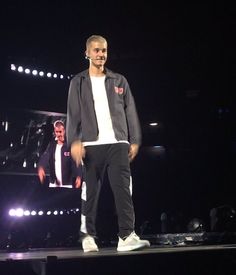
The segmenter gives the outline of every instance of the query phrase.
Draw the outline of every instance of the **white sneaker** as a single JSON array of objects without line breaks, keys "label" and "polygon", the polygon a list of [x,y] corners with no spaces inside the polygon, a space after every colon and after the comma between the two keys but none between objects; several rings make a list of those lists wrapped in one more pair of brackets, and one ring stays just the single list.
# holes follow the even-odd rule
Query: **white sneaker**
[{"label": "white sneaker", "polygon": [[98,248],[93,237],[89,235],[87,235],[87,236],[83,238],[82,243],[82,245],[84,252],[96,252],[100,250]]},{"label": "white sneaker", "polygon": [[147,240],[140,240],[140,238],[135,234],[137,233],[133,232],[124,240],[122,240],[119,236],[119,243],[118,241],[117,251],[127,251],[138,250],[146,247],[150,247],[150,242]]}]

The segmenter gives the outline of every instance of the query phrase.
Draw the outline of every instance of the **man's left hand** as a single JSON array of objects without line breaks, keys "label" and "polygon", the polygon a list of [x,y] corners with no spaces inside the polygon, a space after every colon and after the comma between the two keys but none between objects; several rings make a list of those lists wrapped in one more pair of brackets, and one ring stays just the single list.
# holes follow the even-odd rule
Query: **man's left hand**
[{"label": "man's left hand", "polygon": [[139,150],[139,145],[137,144],[131,144],[129,150],[129,154],[128,154],[130,162],[133,161],[133,160],[136,156]]}]

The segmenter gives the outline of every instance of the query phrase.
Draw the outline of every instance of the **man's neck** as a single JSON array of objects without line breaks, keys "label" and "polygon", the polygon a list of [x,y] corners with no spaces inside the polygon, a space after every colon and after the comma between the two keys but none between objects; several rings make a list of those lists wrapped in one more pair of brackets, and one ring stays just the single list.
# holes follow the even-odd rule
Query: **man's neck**
[{"label": "man's neck", "polygon": [[59,145],[63,145],[64,143],[64,141],[61,141],[57,140],[57,144]]},{"label": "man's neck", "polygon": [[100,77],[105,75],[104,70],[104,66],[94,67],[96,66],[90,66],[89,69],[89,75],[91,76]]}]

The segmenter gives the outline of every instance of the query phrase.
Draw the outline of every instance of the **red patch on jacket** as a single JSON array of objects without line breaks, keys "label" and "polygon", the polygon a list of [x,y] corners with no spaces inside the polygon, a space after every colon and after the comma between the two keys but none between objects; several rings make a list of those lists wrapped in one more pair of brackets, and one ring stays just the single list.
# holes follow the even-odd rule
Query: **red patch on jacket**
[{"label": "red patch on jacket", "polygon": [[123,94],[124,91],[123,88],[120,88],[115,86],[114,89],[115,87],[115,92],[118,94]]}]

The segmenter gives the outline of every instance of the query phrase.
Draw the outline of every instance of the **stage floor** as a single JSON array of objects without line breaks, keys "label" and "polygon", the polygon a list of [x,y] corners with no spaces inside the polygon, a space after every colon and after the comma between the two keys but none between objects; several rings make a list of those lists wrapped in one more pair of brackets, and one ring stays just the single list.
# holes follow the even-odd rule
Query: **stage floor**
[{"label": "stage floor", "polygon": [[0,262],[9,261],[22,261],[37,260],[44,261],[48,259],[48,257],[54,257],[58,260],[75,259],[85,258],[106,257],[117,257],[127,255],[133,255],[156,254],[175,253],[192,252],[219,251],[223,251],[229,250],[236,251],[236,244],[219,244],[217,245],[178,245],[174,246],[166,245],[161,246],[159,245],[150,245],[152,247],[141,250],[125,252],[117,252],[115,247],[100,248],[98,252],[94,252],[84,253],[82,249],[78,248],[44,248],[30,249],[23,251],[0,251]]},{"label": "stage floor", "polygon": [[224,275],[234,275],[236,272],[236,244],[199,245],[196,244],[192,245],[151,245],[151,247],[140,251],[122,252],[117,252],[115,247],[106,247],[102,248],[97,252],[84,253],[81,248],[47,248],[29,249],[26,251],[0,251],[0,274],[3,275],[39,275],[56,275],[63,274],[68,275],[91,274],[148,274],[171,274],[189,275],[193,274]]}]

